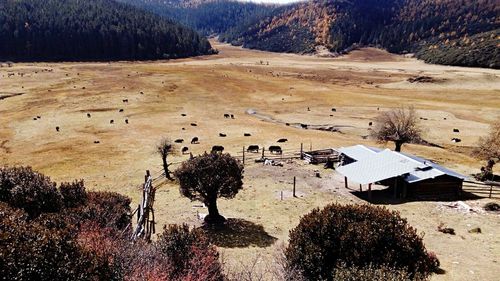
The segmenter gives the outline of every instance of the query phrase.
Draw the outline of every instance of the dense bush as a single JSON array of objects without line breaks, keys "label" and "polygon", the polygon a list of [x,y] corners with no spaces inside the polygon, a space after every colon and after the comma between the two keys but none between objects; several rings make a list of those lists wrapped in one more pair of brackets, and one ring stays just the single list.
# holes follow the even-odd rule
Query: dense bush
[{"label": "dense bush", "polygon": [[131,222],[131,211],[130,207],[131,199],[118,193],[110,192],[89,192],[87,195],[87,203],[77,208],[73,213],[79,221],[91,221],[98,224],[101,228],[108,227],[121,230],[127,227]]},{"label": "dense bush", "polygon": [[56,187],[56,184],[50,180],[50,178],[34,171],[29,167],[15,167],[13,168],[0,168],[0,201],[6,202],[11,206],[24,209],[31,217],[35,217],[44,212],[58,212],[62,206],[61,196]]},{"label": "dense bush", "polygon": [[21,210],[9,207],[4,203],[0,203],[0,276],[5,280],[109,280],[108,271],[98,261],[90,256],[74,242],[74,234],[71,228],[60,228],[62,222],[53,222],[54,218],[46,219],[39,217],[36,221],[28,220],[28,216]]},{"label": "dense bush", "polygon": [[331,204],[321,210],[317,208],[302,218],[298,226],[290,232],[290,238],[289,245],[285,251],[285,255],[289,266],[303,272],[304,276],[311,280],[333,280],[336,267],[343,265],[347,267],[362,267],[371,266],[375,268],[383,266],[406,271],[412,276],[419,274],[427,275],[439,266],[437,258],[426,251],[421,238],[416,234],[416,230],[407,224],[406,220],[400,217],[398,213],[384,208],[365,205],[347,205]]},{"label": "dense bush", "polygon": [[85,204],[87,201],[87,195],[84,184],[83,180],[78,181],[74,181],[73,183],[61,183],[59,189],[63,199],[63,203],[65,207],[69,207],[70,208],[79,206]]},{"label": "dense bush", "polygon": [[[86,192],[83,181],[61,184],[59,192],[49,178],[28,168],[1,168],[0,173],[0,191],[2,195],[0,202],[0,280],[128,280],[132,281],[155,280],[215,281],[224,280],[217,252],[199,230],[191,230],[186,226],[167,226],[157,242],[129,241],[130,233],[126,231],[131,221],[130,212],[130,199],[117,193],[103,192]],[[59,203],[58,208],[48,208],[45,204],[50,196],[57,199]],[[13,200],[13,191],[29,196],[26,200]]]},{"label": "dense bush", "polygon": [[164,231],[159,237],[156,243],[157,250],[175,266],[172,271],[172,278],[177,279],[184,277],[188,280],[223,280],[222,268],[218,260],[218,254],[215,248],[209,244],[208,240],[204,235],[202,231],[197,229],[190,230],[188,225],[169,225],[164,227]]}]

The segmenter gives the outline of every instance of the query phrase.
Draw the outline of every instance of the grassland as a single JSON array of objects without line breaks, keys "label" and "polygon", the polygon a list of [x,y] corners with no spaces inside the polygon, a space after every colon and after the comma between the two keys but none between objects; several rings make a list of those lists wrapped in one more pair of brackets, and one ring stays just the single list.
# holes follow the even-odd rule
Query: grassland
[{"label": "grassland", "polygon": [[[60,182],[83,178],[90,189],[114,191],[130,196],[137,204],[140,194],[138,187],[147,168],[157,175],[161,167],[160,158],[154,154],[154,146],[161,138],[184,139],[184,143],[177,146],[172,162],[178,163],[190,157],[180,153],[181,146],[187,146],[194,155],[210,150],[213,145],[223,145],[232,155],[241,155],[242,147],[254,144],[268,147],[281,137],[290,140],[282,146],[288,154],[298,152],[301,142],[307,149],[346,146],[360,143],[382,147],[367,138],[370,121],[381,111],[400,106],[414,105],[422,118],[426,140],[444,148],[406,144],[402,150],[428,158],[467,175],[477,172],[483,163],[469,155],[478,137],[487,134],[489,124],[500,117],[500,74],[499,70],[430,65],[414,59],[393,55],[374,49],[363,49],[339,58],[324,58],[252,51],[213,43],[221,51],[218,55],[188,59],[154,62],[78,63],[24,63],[0,69],[0,165],[30,165]],[[314,208],[333,202],[360,203],[365,201],[344,186],[336,173],[294,160],[285,162],[283,167],[262,166],[248,161],[245,169],[244,190],[233,199],[219,202],[221,213],[227,217],[237,219],[235,228],[220,240],[219,244],[229,267],[236,268],[256,257],[259,261],[257,268],[264,271],[278,244],[286,242],[289,230],[295,226],[302,215]],[[496,280],[500,258],[499,215],[478,211],[485,202],[500,200],[484,198],[465,202],[478,212],[462,211],[447,207],[442,202],[413,202],[401,204],[385,204],[388,208],[400,211],[424,236],[426,246],[437,253],[445,273],[433,276],[433,280]],[[207,211],[181,197],[175,183],[165,183],[158,189],[156,207],[159,229],[163,224],[186,222],[194,226],[201,225],[196,213]],[[295,128],[284,123],[336,126],[341,132],[328,132]],[[416,76],[432,76],[436,83],[410,83],[406,79]],[[292,198],[289,193],[292,177],[297,176],[300,198]],[[454,228],[458,235],[450,236],[435,230],[440,223]],[[482,234],[467,233],[472,227],[481,227]],[[192,145],[188,142],[196,135],[201,144]],[[224,118],[224,113],[234,114],[236,119]],[[463,142],[451,143],[452,137],[459,137]],[[280,191],[284,191],[284,200],[280,200]],[[315,169],[320,171],[321,178],[317,178]],[[246,114],[250,109],[259,114]],[[228,134],[225,138],[219,137],[219,133]],[[452,133],[457,127],[461,133]]]}]

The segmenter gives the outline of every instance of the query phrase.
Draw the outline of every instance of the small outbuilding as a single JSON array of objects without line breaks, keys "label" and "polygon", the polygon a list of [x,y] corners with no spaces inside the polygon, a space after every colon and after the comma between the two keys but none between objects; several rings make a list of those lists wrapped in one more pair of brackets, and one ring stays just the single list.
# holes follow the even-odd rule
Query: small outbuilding
[{"label": "small outbuilding", "polygon": [[439,165],[427,159],[422,158],[409,154],[392,151],[388,149],[383,150],[376,148],[368,147],[359,145],[339,149],[341,161],[337,171],[345,177],[346,188],[349,180],[356,182],[362,185],[367,184],[371,194],[371,185],[375,183],[388,186],[394,190],[394,197],[401,198],[432,199],[457,199],[461,194],[463,182],[466,177]]}]

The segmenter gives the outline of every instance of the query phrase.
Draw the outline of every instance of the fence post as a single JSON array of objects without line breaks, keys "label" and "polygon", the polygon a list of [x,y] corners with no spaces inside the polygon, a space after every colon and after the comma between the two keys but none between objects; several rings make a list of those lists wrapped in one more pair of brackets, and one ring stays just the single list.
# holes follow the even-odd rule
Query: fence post
[{"label": "fence post", "polygon": [[263,147],[262,150],[262,159],[264,159],[265,155],[265,147]]},{"label": "fence post", "polygon": [[348,182],[347,177],[344,177],[345,184],[345,188],[348,188]]},{"label": "fence post", "polygon": [[281,191],[281,202],[283,199],[283,191]]},{"label": "fence post", "polygon": [[293,197],[297,197],[296,194],[296,178],[294,175],[293,182]]},{"label": "fence post", "polygon": [[245,165],[245,146],[243,146],[243,151],[242,149],[243,155],[243,165]]},{"label": "fence post", "polygon": [[300,150],[300,159],[303,160],[304,159],[303,154],[303,143],[301,143]]}]

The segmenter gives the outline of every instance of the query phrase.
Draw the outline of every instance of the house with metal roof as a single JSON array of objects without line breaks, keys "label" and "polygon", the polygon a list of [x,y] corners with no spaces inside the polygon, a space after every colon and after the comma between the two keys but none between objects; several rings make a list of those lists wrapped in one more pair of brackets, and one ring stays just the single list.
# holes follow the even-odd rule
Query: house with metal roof
[{"label": "house with metal roof", "polygon": [[412,155],[393,151],[387,149],[383,150],[376,148],[368,147],[361,145],[358,145],[339,149],[341,161],[337,171],[345,177],[346,185],[348,180],[364,185],[368,184],[369,192],[371,191],[371,184],[375,183],[385,185],[394,190],[394,196],[404,198],[408,197],[421,198],[455,198],[459,196],[462,189],[462,185],[466,177],[439,165],[429,160]]}]

